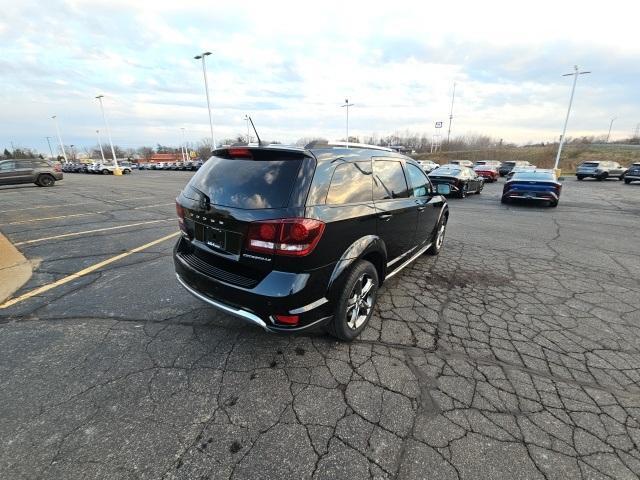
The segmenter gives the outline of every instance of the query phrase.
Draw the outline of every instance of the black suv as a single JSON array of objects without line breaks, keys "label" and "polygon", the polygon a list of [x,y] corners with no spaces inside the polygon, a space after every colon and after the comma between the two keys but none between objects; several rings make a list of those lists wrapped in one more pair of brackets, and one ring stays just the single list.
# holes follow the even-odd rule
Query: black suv
[{"label": "black suv", "polygon": [[269,331],[294,332],[324,325],[330,333],[342,340],[352,340],[363,330],[371,317],[379,285],[424,253],[437,255],[442,247],[449,213],[444,195],[450,192],[450,185],[439,185],[436,191],[422,169],[414,160],[385,148],[351,144],[350,148],[325,144],[311,144],[304,148],[276,146],[260,147],[233,147],[218,149],[194,176],[177,198],[176,205],[182,235],[174,249],[174,261],[178,281],[193,295],[221,310],[259,325]]}]

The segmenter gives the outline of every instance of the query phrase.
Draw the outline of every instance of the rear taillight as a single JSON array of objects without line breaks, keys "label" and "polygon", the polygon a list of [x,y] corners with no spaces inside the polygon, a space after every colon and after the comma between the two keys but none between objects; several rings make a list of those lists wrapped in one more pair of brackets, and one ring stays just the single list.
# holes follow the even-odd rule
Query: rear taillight
[{"label": "rear taillight", "polygon": [[275,315],[275,318],[277,322],[278,323],[286,325],[293,326],[297,325],[299,322],[299,315]]},{"label": "rear taillight", "polygon": [[294,256],[305,256],[312,252],[322,236],[325,226],[323,222],[314,219],[302,218],[294,218],[290,219],[282,219],[254,222],[250,224],[247,235],[246,248],[251,251],[270,254]]},{"label": "rear taillight", "polygon": [[185,233],[187,233],[187,229],[184,221],[185,215],[185,210],[176,200],[176,211],[178,218],[179,228]]},{"label": "rear taillight", "polygon": [[62,171],[61,166],[60,164],[55,164],[54,167],[54,171],[59,172],[61,172]]}]

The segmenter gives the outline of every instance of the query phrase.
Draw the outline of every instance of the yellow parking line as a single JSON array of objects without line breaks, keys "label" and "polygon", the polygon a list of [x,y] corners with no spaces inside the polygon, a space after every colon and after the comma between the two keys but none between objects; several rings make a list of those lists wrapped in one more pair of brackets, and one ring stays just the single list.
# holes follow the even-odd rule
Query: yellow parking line
[{"label": "yellow parking line", "polygon": [[43,241],[51,240],[94,233],[113,230],[156,223],[169,221],[173,221],[176,219],[163,219],[161,220],[155,220],[135,223],[124,225],[84,231],[80,232],[76,232],[46,237],[25,241],[14,243],[14,246],[24,245],[36,243]]},{"label": "yellow parking line", "polygon": [[30,291],[18,297],[11,299],[0,305],[0,309],[4,309],[28,299],[46,292],[61,285],[65,284],[95,271],[130,255],[141,251],[174,237],[181,232],[175,232],[166,236],[130,250],[95,264],[80,271],[67,276],[56,281]]}]

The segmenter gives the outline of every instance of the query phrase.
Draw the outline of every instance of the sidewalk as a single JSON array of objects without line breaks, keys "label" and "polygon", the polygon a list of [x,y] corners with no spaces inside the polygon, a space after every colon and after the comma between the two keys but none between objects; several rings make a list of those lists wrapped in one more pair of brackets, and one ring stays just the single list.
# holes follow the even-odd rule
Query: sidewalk
[{"label": "sidewalk", "polygon": [[0,304],[9,297],[23,285],[28,281],[32,273],[32,268],[30,263],[11,243],[7,238],[0,233]]}]

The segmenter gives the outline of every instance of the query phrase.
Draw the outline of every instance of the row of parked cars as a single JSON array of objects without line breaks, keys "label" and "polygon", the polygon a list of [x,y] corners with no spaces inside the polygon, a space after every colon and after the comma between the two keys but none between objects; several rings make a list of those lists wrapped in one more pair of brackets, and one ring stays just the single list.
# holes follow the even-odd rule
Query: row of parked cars
[{"label": "row of parked cars", "polygon": [[191,171],[195,171],[199,169],[203,164],[203,162],[199,160],[195,161],[190,161],[182,162],[184,161],[174,162],[157,162],[143,163],[139,164],[139,170],[172,170]]},{"label": "row of parked cars", "polygon": [[[104,174],[104,175],[113,174],[115,170],[115,165],[112,163],[97,162],[87,163],[82,163],[66,162],[62,164],[62,171],[66,173],[81,173]],[[130,174],[135,167],[129,162],[124,161],[122,162],[118,162],[118,167],[122,172],[124,174]]]},{"label": "row of parked cars", "polygon": [[[501,177],[509,177],[510,174],[520,171],[535,169],[535,166],[526,161],[507,161],[503,162],[494,160],[481,160],[474,162],[467,160],[452,160],[446,165],[456,165],[472,169],[487,182],[495,182]],[[419,160],[418,162],[427,173],[429,173],[442,166],[430,160]]]}]

